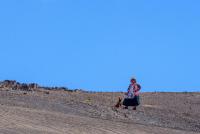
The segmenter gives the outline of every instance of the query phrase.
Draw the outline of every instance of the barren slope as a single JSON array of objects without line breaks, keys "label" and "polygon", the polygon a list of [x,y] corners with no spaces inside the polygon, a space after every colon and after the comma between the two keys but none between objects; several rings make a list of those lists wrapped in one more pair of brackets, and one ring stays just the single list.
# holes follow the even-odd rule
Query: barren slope
[{"label": "barren slope", "polygon": [[48,91],[48,92],[41,90],[31,92],[12,90],[6,90],[0,89],[0,133],[5,134],[72,134],[122,134],[120,133],[129,134],[145,134],[149,133],[156,134],[184,134],[200,133],[200,122],[199,118],[200,104],[199,102],[200,98],[200,93],[142,93],[142,104],[137,111],[118,109],[114,109],[113,106],[118,96],[123,96],[123,93],[92,93],[78,92],[56,91]]}]

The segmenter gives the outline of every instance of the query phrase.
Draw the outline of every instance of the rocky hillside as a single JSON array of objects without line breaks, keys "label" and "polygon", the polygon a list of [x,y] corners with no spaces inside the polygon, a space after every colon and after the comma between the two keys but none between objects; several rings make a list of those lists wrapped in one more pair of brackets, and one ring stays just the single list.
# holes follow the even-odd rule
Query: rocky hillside
[{"label": "rocky hillside", "polygon": [[69,90],[66,88],[56,88],[42,87],[37,84],[21,84],[15,81],[4,81],[0,83],[0,133],[5,134],[25,134],[29,133],[34,134],[76,134],[121,134],[119,133],[128,134],[150,134],[148,133],[157,134],[195,134],[200,133],[200,93],[159,93],[161,92],[145,93],[141,93],[141,104],[135,112],[132,108],[126,109],[121,108],[117,109],[114,106],[119,96],[123,97],[123,93],[112,93],[102,92],[94,93],[84,92],[80,90]]},{"label": "rocky hillside", "polygon": [[79,89],[77,89],[71,90],[66,87],[48,87],[40,86],[39,84],[35,83],[28,83],[30,84],[25,83],[21,83],[14,80],[3,80],[5,81],[0,81],[0,88],[3,89],[16,90],[25,91],[29,91],[44,90],[62,90],[72,92],[83,92],[83,90]]}]

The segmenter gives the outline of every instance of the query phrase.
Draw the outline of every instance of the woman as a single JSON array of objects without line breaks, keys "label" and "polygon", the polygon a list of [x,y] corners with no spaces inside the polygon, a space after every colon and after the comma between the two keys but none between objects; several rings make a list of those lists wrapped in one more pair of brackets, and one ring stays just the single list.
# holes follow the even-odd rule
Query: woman
[{"label": "woman", "polygon": [[136,110],[136,108],[140,103],[139,92],[141,88],[142,87],[138,84],[137,83],[136,79],[134,78],[131,79],[131,84],[129,86],[127,93],[125,93],[126,97],[124,100],[123,104],[125,107],[123,108],[128,109],[128,106],[133,106],[133,110]]}]

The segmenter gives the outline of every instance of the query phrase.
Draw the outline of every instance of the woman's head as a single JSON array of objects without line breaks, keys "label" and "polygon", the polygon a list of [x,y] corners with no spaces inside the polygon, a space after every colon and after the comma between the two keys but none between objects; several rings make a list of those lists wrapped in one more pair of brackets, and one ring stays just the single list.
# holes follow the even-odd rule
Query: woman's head
[{"label": "woman's head", "polygon": [[137,82],[135,78],[131,78],[130,82],[133,84],[135,84]]}]

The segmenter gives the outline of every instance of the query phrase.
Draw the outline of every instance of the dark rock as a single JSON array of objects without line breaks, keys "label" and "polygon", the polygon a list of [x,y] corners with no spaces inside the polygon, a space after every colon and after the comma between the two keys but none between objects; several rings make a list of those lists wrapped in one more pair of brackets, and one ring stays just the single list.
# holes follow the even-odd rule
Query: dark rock
[{"label": "dark rock", "polygon": [[31,91],[36,89],[40,86],[37,84],[33,83],[29,84],[23,83],[22,84],[18,82],[17,82],[14,80],[6,80],[2,82],[0,82],[0,86],[1,88],[5,88],[15,90],[16,90]]},{"label": "dark rock", "polygon": [[50,92],[46,91],[45,94],[50,94]]}]

